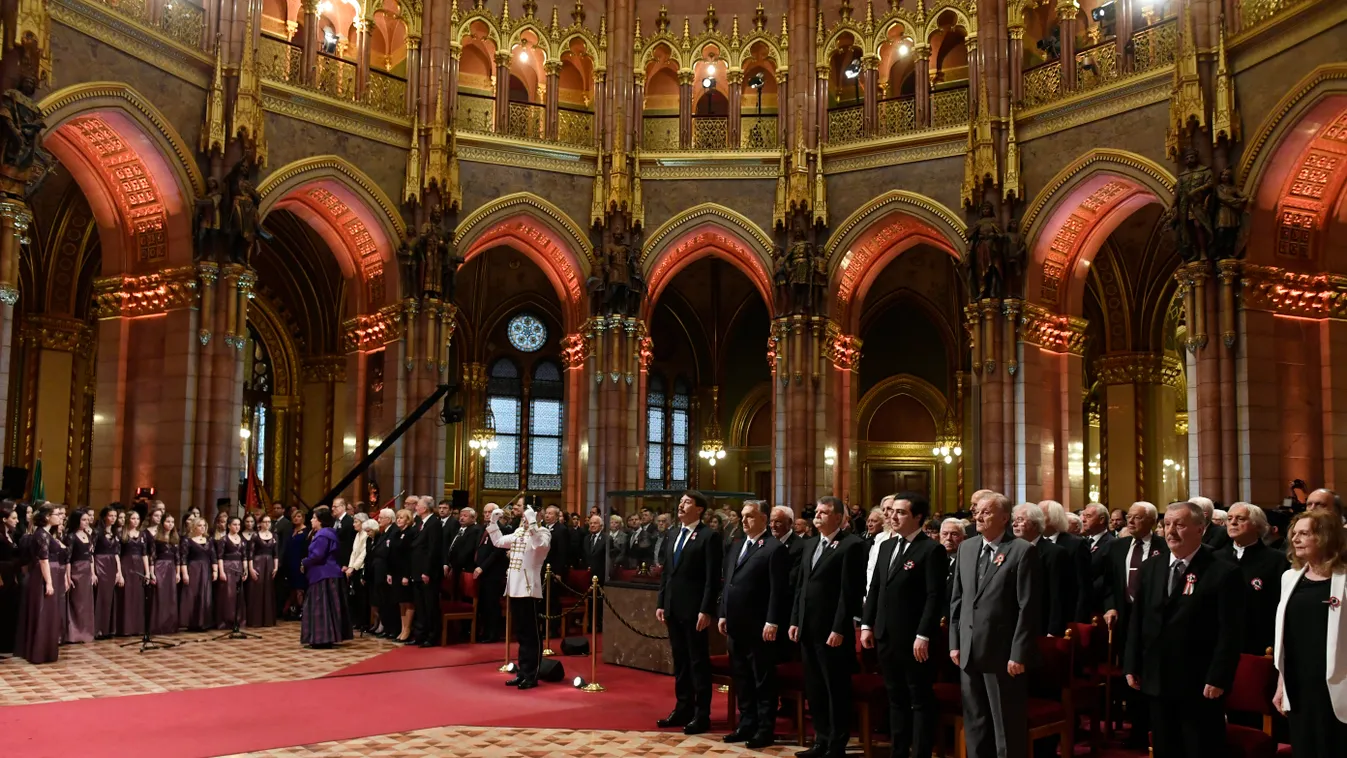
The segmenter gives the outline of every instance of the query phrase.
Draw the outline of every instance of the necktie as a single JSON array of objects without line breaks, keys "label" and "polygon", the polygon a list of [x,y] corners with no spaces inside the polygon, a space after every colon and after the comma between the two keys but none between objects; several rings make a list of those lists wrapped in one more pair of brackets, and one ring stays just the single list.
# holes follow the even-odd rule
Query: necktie
[{"label": "necktie", "polygon": [[1134,602],[1140,587],[1140,574],[1145,548],[1143,543],[1139,540],[1134,540],[1132,546],[1129,562],[1126,587],[1127,591],[1127,598],[1129,602]]},{"label": "necktie", "polygon": [[685,525],[680,532],[680,536],[675,546],[673,557],[673,565],[676,567],[683,548],[689,533],[689,529]]},{"label": "necktie", "polygon": [[1186,567],[1184,561],[1179,560],[1175,562],[1172,568],[1168,591],[1168,595],[1172,596],[1178,592],[1182,583],[1184,582],[1184,572]]},{"label": "necktie", "polygon": [[896,564],[904,552],[908,542],[903,538],[899,536],[894,538],[896,541],[894,550],[891,556],[890,567],[890,571]]},{"label": "necktie", "polygon": [[746,558],[750,543],[749,539],[745,537],[744,543],[736,563],[736,567],[740,566]]},{"label": "necktie", "polygon": [[993,545],[987,544],[981,552],[976,569],[976,584],[980,588],[995,549]]},{"label": "necktie", "polygon": [[829,543],[828,539],[824,537],[820,537],[819,546],[814,555],[811,561],[811,569],[815,567],[822,555],[824,550],[828,547]]}]

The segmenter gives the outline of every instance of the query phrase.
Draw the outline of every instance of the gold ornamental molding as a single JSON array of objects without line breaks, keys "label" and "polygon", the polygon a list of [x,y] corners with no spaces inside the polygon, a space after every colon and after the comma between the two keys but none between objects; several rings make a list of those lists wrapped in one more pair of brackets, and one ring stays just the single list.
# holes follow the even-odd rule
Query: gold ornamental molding
[{"label": "gold ornamental molding", "polygon": [[[406,227],[401,214],[389,196],[365,173],[345,159],[336,155],[321,155],[295,161],[276,170],[263,179],[256,189],[263,201],[260,210],[264,215],[275,202],[284,198],[290,191],[311,181],[334,179],[354,190],[376,206],[385,231],[388,235],[390,245],[397,245],[405,237]],[[269,197],[278,191],[282,193],[269,203]]]},{"label": "gold ornamental molding", "polygon": [[1172,196],[1175,183],[1174,177],[1165,167],[1146,157],[1126,151],[1104,148],[1097,148],[1076,160],[1064,168],[1046,185],[1040,190],[1026,210],[1020,225],[1027,239],[1033,240],[1038,233],[1034,226],[1039,216],[1060,193],[1064,198],[1068,193],[1060,192],[1069,184],[1074,184],[1097,171],[1116,173],[1139,183],[1163,201]]},{"label": "gold ornamental molding", "polygon": [[1241,301],[1244,308],[1303,318],[1347,320],[1347,276],[1332,274],[1303,274],[1291,272],[1281,268],[1243,263],[1242,268],[1242,287]]},{"label": "gold ornamental molding", "polygon": [[205,182],[196,160],[195,154],[175,128],[150,101],[129,85],[113,81],[100,81],[71,85],[51,93],[38,104],[51,131],[76,116],[99,110],[112,110],[122,113],[144,130],[166,155],[171,154],[176,160],[166,161],[178,176],[181,189],[190,194],[187,200],[204,194]]},{"label": "gold ornamental molding", "polygon": [[555,143],[533,142],[499,135],[474,132],[459,132],[457,139],[457,154],[460,161],[500,165],[581,176],[595,176],[598,150]]},{"label": "gold ornamental molding", "polygon": [[697,151],[678,153],[641,153],[640,158],[640,176],[642,180],[757,179],[775,180],[778,176],[780,153],[737,151]]},{"label": "gold ornamental molding", "polygon": [[1337,0],[1261,0],[1260,5],[1280,5],[1284,7],[1272,11],[1273,15],[1253,24],[1248,23],[1248,9],[1244,9],[1245,28],[1229,39],[1228,47],[1239,54],[1233,58],[1235,73],[1241,73],[1277,55],[1292,49],[1311,38],[1347,21],[1347,4]]},{"label": "gold ornamental molding", "polygon": [[[937,434],[947,432],[942,427],[948,414],[949,402],[945,395],[931,383],[914,375],[908,374],[899,374],[885,379],[874,386],[858,402],[855,415],[858,437],[864,438],[874,415],[883,404],[898,396],[905,395],[913,398],[931,414]],[[929,456],[931,443],[920,443],[925,446],[920,452]]]},{"label": "gold ornamental molding", "polygon": [[1167,101],[1170,97],[1173,65],[1157,69],[1138,79],[1129,79],[1102,87],[1083,91],[1069,97],[1017,115],[1018,129],[1016,133],[1017,140],[1022,143],[1094,122],[1104,120],[1123,113]]},{"label": "gold ornamental molding", "polygon": [[1032,344],[1059,353],[1067,353],[1078,356],[1084,356],[1087,339],[1086,330],[1088,322],[1082,318],[1055,314],[1040,306],[1027,302],[1022,305],[1020,317],[1021,338],[1025,343]]},{"label": "gold ornamental molding", "polygon": [[1184,391],[1183,364],[1176,356],[1132,352],[1105,355],[1096,360],[1093,366],[1099,383],[1105,386],[1128,384],[1160,384],[1174,389],[1180,392]]},{"label": "gold ornamental molding", "polygon": [[[911,134],[852,143],[837,147],[824,147],[825,162],[823,172],[825,176],[864,170],[902,165],[961,156],[967,151],[967,127],[950,127],[942,129],[918,132]],[[903,146],[915,142],[922,143]],[[866,152],[856,152],[863,148]]]},{"label": "gold ornamental molding", "polygon": [[967,227],[961,218],[942,203],[923,195],[904,190],[890,190],[854,211],[838,226],[825,245],[825,257],[830,263],[829,270],[831,274],[842,254],[854,241],[854,236],[863,231],[876,220],[893,211],[904,212],[929,225],[944,236],[953,249],[962,256],[967,240]]},{"label": "gold ornamental molding", "polygon": [[[409,141],[410,120],[399,120],[373,110],[360,108],[353,104],[326,98],[315,92],[286,87],[278,83],[264,80],[263,85],[262,105],[265,112],[313,123],[340,132],[405,149]],[[374,123],[363,118],[356,118],[348,114],[354,112],[368,117],[382,119],[387,123]],[[321,106],[313,105],[306,101],[319,102]]]},{"label": "gold ornamental molding", "polygon": [[94,306],[93,311],[94,317],[100,320],[113,318],[146,316],[183,308],[197,308],[198,288],[198,273],[195,266],[181,266],[141,276],[117,275],[95,279],[93,285]]},{"label": "gold ornamental molding", "polygon": [[307,384],[329,382],[327,381],[342,382],[346,380],[346,356],[335,355],[307,357],[303,359],[301,366],[302,381]]},{"label": "gold ornamental molding", "polygon": [[42,349],[74,353],[81,356],[89,356],[93,345],[93,330],[88,324],[78,319],[38,315],[25,318],[20,325],[20,339],[25,343]]},{"label": "gold ornamental molding", "polygon": [[377,313],[355,317],[342,322],[341,348],[346,352],[363,352],[375,350],[402,337],[402,324],[403,304],[397,303],[381,308]]},{"label": "gold ornamental molding", "polygon": [[[453,241],[456,248],[461,248],[465,241],[474,237],[477,227],[485,227],[493,220],[509,215],[516,206],[523,212],[540,220],[561,238],[570,244],[582,264],[592,264],[594,257],[592,245],[587,235],[571,217],[557,206],[537,195],[527,192],[518,192],[501,197],[474,210],[461,221],[454,233]],[[581,272],[588,276],[589,269]]]},{"label": "gold ornamental molding", "polygon": [[100,3],[86,0],[50,0],[49,13],[52,20],[121,51],[184,81],[204,89],[209,86],[213,60],[202,51],[184,46],[176,40],[147,27],[140,26],[113,12]]},{"label": "gold ornamental molding", "polygon": [[666,238],[683,229],[691,229],[705,220],[715,223],[752,241],[758,249],[758,253],[766,263],[770,272],[772,238],[748,217],[726,206],[715,203],[703,203],[681,212],[664,222],[648,236],[639,261],[648,275],[648,260],[652,265]]},{"label": "gold ornamental molding", "polygon": [[[1323,97],[1334,94],[1347,94],[1347,62],[1320,65],[1293,87],[1271,111],[1246,145],[1236,178],[1242,182],[1244,192],[1254,196],[1265,167],[1277,151],[1266,148],[1281,145],[1287,131],[1294,127],[1300,116],[1311,108]],[[1347,2],[1342,5],[1347,10]]]}]

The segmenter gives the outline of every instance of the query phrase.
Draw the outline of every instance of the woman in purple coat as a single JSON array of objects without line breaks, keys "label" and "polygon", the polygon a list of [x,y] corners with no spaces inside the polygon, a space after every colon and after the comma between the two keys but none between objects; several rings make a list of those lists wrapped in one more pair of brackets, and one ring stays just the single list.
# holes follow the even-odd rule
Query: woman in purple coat
[{"label": "woman in purple coat", "polygon": [[170,514],[164,514],[153,541],[151,553],[151,601],[150,634],[163,635],[175,633],[178,629],[178,595],[180,534],[176,531],[174,517]]},{"label": "woman in purple coat", "polygon": [[60,528],[64,511],[48,505],[40,508],[34,523],[35,530],[30,543],[32,562],[25,590],[23,622],[16,654],[35,664],[53,662],[58,659],[60,639],[63,631],[68,579],[66,575],[67,547],[51,532]]},{"label": "woman in purple coat", "polygon": [[95,534],[93,557],[95,576],[94,596],[95,606],[94,639],[104,639],[113,636],[116,631],[116,615],[118,595],[122,593],[124,582],[121,570],[120,555],[121,547],[118,537],[117,510],[109,506],[102,509],[99,516],[99,524]]},{"label": "woman in purple coat", "polygon": [[352,628],[345,598],[339,590],[338,578],[343,571],[337,557],[338,539],[333,527],[335,520],[330,509],[321,505],[311,514],[311,526],[314,535],[308,546],[308,552],[301,565],[309,586],[305,596],[301,628],[301,643],[316,649],[330,649],[336,643],[353,639]]},{"label": "woman in purple coat", "polygon": [[93,642],[95,629],[94,586],[96,579],[93,562],[94,540],[92,536],[92,513],[85,509],[79,509],[70,516],[73,528],[67,534],[67,545],[70,551],[69,564],[70,588],[67,595],[68,604],[64,640],[68,644]]}]

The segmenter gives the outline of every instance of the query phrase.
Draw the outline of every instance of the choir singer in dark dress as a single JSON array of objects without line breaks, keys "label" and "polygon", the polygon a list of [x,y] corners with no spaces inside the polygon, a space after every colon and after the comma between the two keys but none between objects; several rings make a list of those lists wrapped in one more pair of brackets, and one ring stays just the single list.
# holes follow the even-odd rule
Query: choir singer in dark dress
[{"label": "choir singer in dark dress", "polygon": [[724,552],[721,534],[702,523],[702,518],[709,505],[707,498],[698,491],[690,490],[680,498],[677,513],[680,523],[677,537],[666,541],[666,552],[657,599],[656,619],[667,626],[674,666],[676,706],[667,717],[656,722],[659,728],[683,727],[685,734],[701,734],[710,730],[711,680],[708,631],[716,611]]},{"label": "choir singer in dark dress", "polygon": [[733,543],[728,554],[717,630],[727,637],[740,721],[734,731],[724,737],[724,742],[744,742],[749,749],[759,749],[773,744],[778,690],[776,671],[776,643],[779,628],[787,622],[791,605],[789,552],[767,529],[766,502],[759,500],[746,500],[740,517],[745,535]]}]

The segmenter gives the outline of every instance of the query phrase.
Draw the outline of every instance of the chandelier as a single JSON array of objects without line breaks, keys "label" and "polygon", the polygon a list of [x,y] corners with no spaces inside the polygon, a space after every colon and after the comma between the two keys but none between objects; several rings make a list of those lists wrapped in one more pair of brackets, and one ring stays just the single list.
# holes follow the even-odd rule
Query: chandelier
[{"label": "chandelier", "polygon": [[947,464],[951,464],[957,458],[961,457],[962,453],[958,422],[951,407],[947,412],[942,426],[942,430],[937,436],[935,445],[932,449],[932,455]]},{"label": "chandelier", "polygon": [[468,444],[471,449],[475,451],[482,457],[486,457],[489,451],[496,449],[497,445],[494,415],[489,405],[486,405],[480,425],[472,431]]},{"label": "chandelier", "polygon": [[699,454],[701,458],[707,461],[710,466],[714,467],[718,460],[724,459],[726,455],[723,442],[721,430],[718,421],[718,387],[712,387],[712,411],[709,422],[703,435],[703,440]]}]

